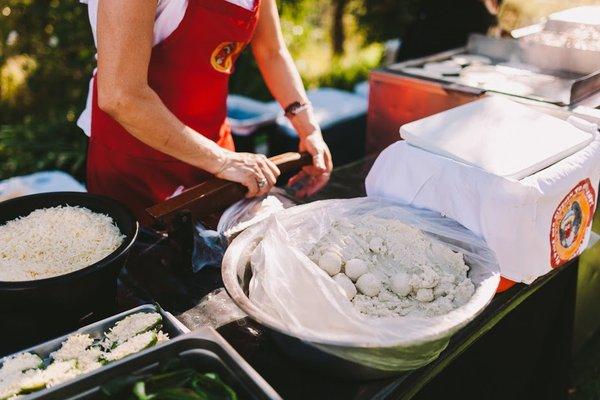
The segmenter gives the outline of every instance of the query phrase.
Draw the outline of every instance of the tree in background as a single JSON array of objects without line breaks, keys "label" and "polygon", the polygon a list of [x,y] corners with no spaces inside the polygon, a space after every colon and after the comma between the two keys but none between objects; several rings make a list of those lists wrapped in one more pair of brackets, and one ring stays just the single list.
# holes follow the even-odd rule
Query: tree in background
[{"label": "tree in background", "polygon": [[348,2],[347,0],[332,0],[333,5],[332,20],[332,28],[331,30],[332,34],[331,36],[332,48],[334,56],[339,56],[344,53],[345,33],[344,21],[345,9]]},{"label": "tree in background", "polygon": [[364,30],[366,34],[366,40],[374,42],[381,42],[386,40],[399,38],[410,23],[417,16],[418,6],[421,0],[379,0],[375,1],[363,0],[356,9],[355,14],[358,23]]}]

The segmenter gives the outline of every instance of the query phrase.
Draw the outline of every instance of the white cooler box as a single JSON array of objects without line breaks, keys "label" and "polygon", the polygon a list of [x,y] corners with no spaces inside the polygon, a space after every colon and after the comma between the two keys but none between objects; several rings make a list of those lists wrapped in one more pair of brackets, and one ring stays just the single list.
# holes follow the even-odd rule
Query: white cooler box
[{"label": "white cooler box", "polygon": [[484,238],[497,255],[503,277],[514,281],[529,283],[580,254],[589,242],[600,177],[600,139],[596,126],[575,120],[568,123],[500,97],[489,97],[403,126],[401,131],[405,141],[395,143],[382,152],[366,179],[367,195],[391,198],[422,208],[432,209],[458,222]]}]

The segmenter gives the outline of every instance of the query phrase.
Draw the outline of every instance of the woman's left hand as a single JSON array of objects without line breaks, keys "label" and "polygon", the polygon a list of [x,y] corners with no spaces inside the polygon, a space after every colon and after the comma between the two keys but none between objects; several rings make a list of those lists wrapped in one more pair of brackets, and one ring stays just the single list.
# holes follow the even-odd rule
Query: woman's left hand
[{"label": "woman's left hand", "polygon": [[313,164],[309,166],[305,166],[300,172],[289,180],[288,185],[293,186],[298,185],[300,189],[295,193],[299,197],[304,197],[313,195],[324,187],[329,180],[333,166],[332,157],[329,149],[322,136],[320,130],[316,130],[309,134],[301,136],[300,140],[299,151],[305,151],[312,155],[313,159]]}]

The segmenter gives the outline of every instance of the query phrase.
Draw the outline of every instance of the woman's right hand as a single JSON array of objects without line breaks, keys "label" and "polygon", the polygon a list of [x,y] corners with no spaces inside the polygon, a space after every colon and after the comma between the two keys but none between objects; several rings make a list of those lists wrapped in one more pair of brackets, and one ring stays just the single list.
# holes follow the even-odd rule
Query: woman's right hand
[{"label": "woman's right hand", "polygon": [[265,156],[261,154],[245,153],[240,153],[229,151],[224,152],[224,161],[220,169],[215,175],[216,177],[227,180],[240,183],[248,188],[247,198],[264,195],[268,193],[275,184],[280,172],[277,166]]}]

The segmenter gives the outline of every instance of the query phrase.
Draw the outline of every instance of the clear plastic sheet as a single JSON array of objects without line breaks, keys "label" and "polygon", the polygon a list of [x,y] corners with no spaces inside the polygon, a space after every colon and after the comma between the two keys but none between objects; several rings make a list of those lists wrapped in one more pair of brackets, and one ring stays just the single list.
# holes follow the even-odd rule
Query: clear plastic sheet
[{"label": "clear plastic sheet", "polygon": [[264,220],[273,214],[297,204],[289,198],[284,190],[280,188],[273,188],[267,196],[242,200],[234,204],[225,211],[221,217],[218,224],[217,231],[229,241],[246,228]]},{"label": "clear plastic sheet", "polygon": [[[391,371],[410,370],[426,364],[435,359],[446,346],[452,334],[471,320],[491,301],[499,281],[499,270],[495,256],[482,240],[457,223],[429,210],[421,210],[384,200],[369,198],[358,198],[347,200],[326,200],[292,208],[274,215],[267,221],[241,234],[231,244],[224,262],[233,263],[239,277],[247,275],[247,268],[252,268],[252,276],[247,289],[252,306],[246,311],[261,322],[289,335],[310,343],[327,352],[368,367]],[[367,215],[396,220],[419,229],[434,241],[442,242],[454,250],[464,254],[465,261],[470,268],[469,276],[477,288],[468,303],[444,315],[435,317],[408,316],[373,319],[360,315],[330,277],[306,256],[328,231],[333,221],[340,218]]]},{"label": "clear plastic sheet", "polygon": [[201,223],[197,222],[193,233],[194,237],[194,247],[192,257],[192,268],[194,273],[208,266],[220,266],[225,251],[229,242],[238,234],[245,229],[267,218],[271,215],[296,204],[286,195],[284,189],[274,188],[268,195],[260,197],[242,200],[234,204],[225,211],[219,221],[216,231],[208,229]]},{"label": "clear plastic sheet", "polygon": [[210,293],[203,298],[197,306],[179,316],[179,317],[185,325],[193,329],[199,326],[209,326],[215,329],[246,317],[246,315],[232,300],[224,288],[219,288]]}]

